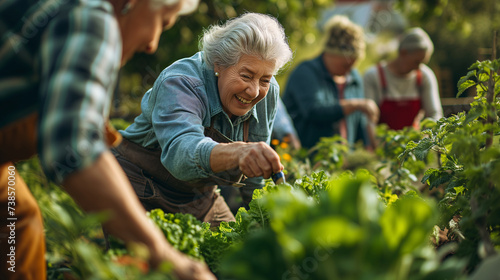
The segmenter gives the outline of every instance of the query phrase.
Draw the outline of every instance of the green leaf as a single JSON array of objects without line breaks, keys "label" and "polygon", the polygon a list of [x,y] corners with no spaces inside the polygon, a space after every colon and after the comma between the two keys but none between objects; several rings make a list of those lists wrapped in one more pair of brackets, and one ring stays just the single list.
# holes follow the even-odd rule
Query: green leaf
[{"label": "green leaf", "polygon": [[464,190],[465,192],[465,187],[461,186],[459,187],[455,187],[454,189],[455,191],[458,195],[463,194]]},{"label": "green leaf", "polygon": [[469,88],[477,84],[476,82],[469,80],[468,80],[458,84],[458,90],[459,90],[456,96],[457,98],[461,96],[460,95]]},{"label": "green leaf", "polygon": [[351,222],[350,220],[340,216],[333,216],[315,220],[312,225],[310,231],[310,239],[316,242],[318,242],[317,245],[326,246],[333,248],[341,246],[351,246],[361,241],[364,236],[363,230],[356,224]]},{"label": "green leaf", "polygon": [[405,161],[406,159],[413,150],[417,147],[417,143],[413,141],[409,141],[406,146],[405,150],[398,156],[398,160],[401,162],[401,166]]},{"label": "green leaf", "polygon": [[426,160],[429,150],[436,144],[429,138],[423,138],[422,140],[418,142],[418,144],[415,148],[413,152],[418,160]]},{"label": "green leaf", "polygon": [[473,63],[468,69],[469,70],[478,69],[480,65],[481,62],[479,61],[477,61]]},{"label": "green leaf", "polygon": [[404,254],[410,253],[418,247],[427,243],[427,238],[433,228],[435,216],[433,207],[422,199],[415,195],[405,195],[389,206],[380,219],[380,224],[382,227],[383,235],[387,244],[387,249]]},{"label": "green leaf", "polygon": [[[467,89],[477,83],[473,82],[475,81],[470,80],[471,78],[476,76],[476,70],[472,70],[468,72],[466,76],[461,77],[457,84],[457,86],[459,90],[456,97],[458,97]],[[472,69],[472,66],[471,68],[468,69]]]},{"label": "green leaf", "polygon": [[450,181],[453,177],[453,175],[448,172],[447,171],[433,168],[430,168],[425,172],[421,182],[430,186],[430,189],[434,189],[433,188]]},{"label": "green leaf", "polygon": [[485,111],[484,107],[482,106],[473,106],[469,111],[466,116],[464,123],[464,125],[476,120],[480,117],[482,116]]}]

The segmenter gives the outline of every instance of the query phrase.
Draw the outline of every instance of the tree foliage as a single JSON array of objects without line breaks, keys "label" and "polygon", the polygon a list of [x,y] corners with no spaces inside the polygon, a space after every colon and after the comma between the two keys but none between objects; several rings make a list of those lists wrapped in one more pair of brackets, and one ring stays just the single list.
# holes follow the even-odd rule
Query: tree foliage
[{"label": "tree foliage", "polygon": [[483,20],[483,24],[488,25],[493,29],[498,29],[500,25],[495,19],[495,15],[500,9],[500,4],[498,1],[480,0],[471,1],[463,0],[427,0],[423,1],[415,0],[397,0],[398,6],[412,22],[426,23],[424,22],[433,23],[440,22],[444,24],[435,27],[440,29],[444,26],[448,30],[460,30],[466,35],[470,35],[473,30],[477,27],[473,22],[474,18],[481,17]]}]

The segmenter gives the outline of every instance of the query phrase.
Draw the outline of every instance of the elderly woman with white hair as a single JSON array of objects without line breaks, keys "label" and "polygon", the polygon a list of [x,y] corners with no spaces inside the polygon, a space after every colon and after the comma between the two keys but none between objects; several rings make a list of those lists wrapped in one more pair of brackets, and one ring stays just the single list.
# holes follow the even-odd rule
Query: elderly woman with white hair
[{"label": "elderly woman with white hair", "polygon": [[141,104],[142,112],[126,130],[120,131],[125,140],[113,151],[129,178],[136,192],[146,209],[160,208],[167,212],[190,213],[200,220],[216,225],[222,221],[232,221],[234,217],[224,200],[216,190],[218,185],[231,185],[247,189],[244,199],[249,202],[254,189],[263,186],[263,179],[283,169],[279,156],[269,145],[279,94],[279,86],[274,76],[292,57],[283,28],[274,17],[256,13],[247,13],[220,25],[213,25],[205,32],[200,42],[201,51],[190,57],[178,60],[162,71],[151,89],[146,92]]},{"label": "elderly woman with white hair", "polygon": [[433,71],[426,65],[433,52],[433,43],[425,31],[420,28],[411,28],[402,35],[399,45],[397,57],[391,61],[379,63],[367,70],[364,75],[365,95],[377,103],[381,110],[380,123],[386,123],[389,128],[397,130],[408,127],[418,128],[421,119],[426,117],[438,120],[443,116],[437,80]]}]

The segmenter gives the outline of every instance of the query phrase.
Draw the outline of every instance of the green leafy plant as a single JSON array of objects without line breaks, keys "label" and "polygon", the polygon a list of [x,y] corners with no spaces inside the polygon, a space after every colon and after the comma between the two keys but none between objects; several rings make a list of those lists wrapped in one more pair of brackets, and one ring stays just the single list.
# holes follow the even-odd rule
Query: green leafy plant
[{"label": "green leafy plant", "polygon": [[[324,180],[318,176],[311,180],[322,186],[315,186],[314,200],[303,187],[310,184],[297,183],[294,187],[287,185],[281,185],[259,198],[264,208],[269,214],[269,227],[249,233],[245,240],[231,247],[221,266],[221,279],[434,279],[445,276],[457,280],[463,263],[456,259],[450,259],[444,263],[430,245],[428,238],[434,224],[435,210],[432,202],[425,201],[414,192],[406,194],[387,207],[379,195],[376,186],[368,172],[360,171],[356,173],[348,172],[338,177]],[[312,181],[304,178],[300,182]]]},{"label": "green leafy plant", "polygon": [[164,213],[164,211],[160,209],[155,209],[147,213],[149,218],[160,227],[170,244],[172,244],[174,248],[196,259],[203,260],[200,250],[200,245],[204,240],[204,231],[208,228],[205,226],[192,215],[188,215],[180,213]]},{"label": "green leafy plant", "polygon": [[43,218],[45,230],[47,270],[47,279],[147,279],[151,280],[160,279],[172,279],[170,275],[171,268],[166,266],[157,271],[147,272],[146,259],[122,258],[123,252],[133,255],[133,249],[121,251],[119,255],[112,252],[106,252],[101,223],[107,219],[107,213],[87,214],[82,211],[68,194],[60,187],[48,182],[41,170],[38,159],[36,157],[29,160],[17,163],[16,167],[38,202]]},{"label": "green leafy plant", "polygon": [[428,169],[422,179],[422,183],[427,183],[431,189],[443,186],[444,194],[440,202],[441,214],[440,227],[448,227],[453,230],[450,238],[458,242],[457,256],[469,257],[469,270],[473,270],[484,258],[497,254],[495,247],[500,246],[500,218],[498,218],[500,193],[499,177],[500,171],[500,147],[498,141],[500,131],[499,120],[500,103],[497,96],[500,91],[500,79],[498,72],[500,65],[500,60],[476,62],[469,68],[469,72],[459,81],[457,97],[467,89],[474,86],[477,92],[477,96],[472,104],[469,112],[463,112],[448,118],[441,119],[435,126],[422,132],[429,136],[417,142],[410,142],[401,156],[402,161],[412,155],[422,161],[430,151],[437,151],[440,155],[441,167]]}]

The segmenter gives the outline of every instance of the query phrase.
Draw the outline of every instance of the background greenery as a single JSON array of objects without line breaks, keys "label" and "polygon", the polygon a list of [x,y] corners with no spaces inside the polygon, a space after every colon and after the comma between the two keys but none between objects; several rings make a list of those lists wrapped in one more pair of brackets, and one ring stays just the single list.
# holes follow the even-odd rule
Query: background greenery
[{"label": "background greenery", "polygon": [[[337,137],[323,139],[310,151],[292,151],[286,143],[277,143],[275,147],[282,158],[289,184],[276,187],[270,182],[262,192],[258,192],[249,210],[239,210],[236,223],[224,223],[215,231],[188,216],[166,214],[153,210],[149,216],[161,227],[167,238],[176,248],[193,257],[205,260],[214,272],[231,279],[285,279],[298,279],[306,271],[311,279],[486,279],[498,274],[500,240],[499,197],[500,152],[499,141],[500,79],[497,73],[500,67],[500,60],[473,64],[475,60],[488,57],[491,47],[492,31],[500,26],[492,18],[500,9],[499,1],[398,0],[396,7],[408,17],[411,26],[421,25],[434,39],[436,50],[430,66],[451,69],[454,76],[462,77],[458,90],[475,89],[479,97],[470,111],[435,122],[423,121],[421,131],[410,130],[392,131],[383,126],[376,127],[381,144],[374,155],[358,147],[347,147],[344,141]],[[118,128],[124,128],[139,112],[140,98],[164,68],[177,59],[194,54],[197,50],[197,41],[204,28],[248,11],[272,14],[283,24],[296,58],[277,78],[283,86],[289,72],[302,60],[317,55],[322,46],[317,27],[318,19],[323,10],[332,6],[334,2],[323,0],[294,0],[242,1],[214,0],[203,1],[195,14],[180,19],[173,29],[163,35],[158,52],[154,55],[138,55],[124,68],[116,99],[113,124]],[[46,227],[48,279],[165,279],[169,267],[144,276],[144,257],[140,247],[106,251],[100,223],[107,218],[105,214],[85,215],[68,195],[45,179],[36,158],[16,165],[39,203]],[[380,58],[368,51],[366,61],[358,66],[362,68]],[[453,96],[458,91],[454,81]]]},{"label": "background greenery", "polygon": [[[282,89],[285,87],[288,75],[299,62],[320,54],[322,47],[322,39],[318,26],[325,11],[334,9],[337,1],[321,0],[256,0],[252,1],[208,0],[201,2],[198,10],[193,14],[180,18],[174,27],[163,34],[157,52],[153,55],[137,54],[122,70],[120,83],[115,95],[113,117],[119,117],[131,122],[140,112],[140,101],[144,93],[149,89],[160,72],[177,59],[190,56],[198,51],[198,41],[204,29],[213,24],[221,23],[245,12],[258,12],[273,15],[283,25],[291,47],[294,52],[294,60],[277,77]],[[500,10],[500,2],[487,0],[458,0],[454,1],[448,0],[393,0],[392,8],[408,19],[408,27],[420,26],[428,32],[435,45],[435,52],[429,64],[438,76],[442,97],[454,97],[459,79],[467,73],[467,68],[477,60],[491,59],[492,33],[500,28],[500,21],[495,21],[495,16]],[[375,51],[378,46],[373,44],[384,44],[389,38],[382,39],[368,45],[365,59],[357,64],[361,73],[369,66],[383,58],[391,57],[391,54],[381,55]],[[342,1],[344,5],[356,5],[360,3],[374,3],[378,1]],[[463,96],[474,95],[475,91],[469,91]],[[383,36],[395,36],[392,34]]]}]

